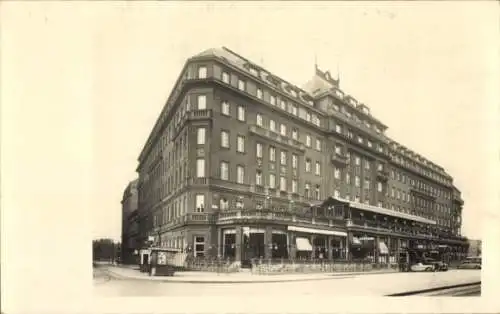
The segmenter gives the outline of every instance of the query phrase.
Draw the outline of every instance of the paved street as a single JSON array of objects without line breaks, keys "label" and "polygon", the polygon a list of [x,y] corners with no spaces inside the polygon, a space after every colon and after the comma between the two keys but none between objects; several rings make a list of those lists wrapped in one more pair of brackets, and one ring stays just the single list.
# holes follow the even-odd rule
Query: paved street
[{"label": "paved street", "polygon": [[[282,295],[285,290],[288,296],[314,295],[363,296],[382,296],[397,293],[480,281],[481,272],[476,270],[451,270],[447,272],[427,273],[404,273],[332,276],[331,279],[295,282],[251,283],[196,283],[168,282],[126,279],[118,279],[110,278],[103,270],[96,270],[94,280],[94,291],[97,296],[188,296],[196,295],[213,296],[241,296],[250,295],[275,296]],[[470,291],[468,295],[478,295],[477,291]]]}]

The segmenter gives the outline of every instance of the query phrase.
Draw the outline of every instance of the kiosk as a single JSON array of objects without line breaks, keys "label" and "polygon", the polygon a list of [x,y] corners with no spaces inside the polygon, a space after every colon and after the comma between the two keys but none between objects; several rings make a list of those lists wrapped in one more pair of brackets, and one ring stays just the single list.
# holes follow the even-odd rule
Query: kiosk
[{"label": "kiosk", "polygon": [[184,268],[186,259],[189,253],[183,253],[180,249],[170,248],[150,248],[150,263],[149,272],[150,276],[173,276],[176,270]]}]

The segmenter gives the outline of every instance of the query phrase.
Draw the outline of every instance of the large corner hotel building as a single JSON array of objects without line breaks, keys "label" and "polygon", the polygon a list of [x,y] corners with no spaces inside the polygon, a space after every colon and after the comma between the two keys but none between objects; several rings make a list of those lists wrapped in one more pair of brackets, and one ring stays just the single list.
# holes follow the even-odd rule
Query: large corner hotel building
[{"label": "large corner hotel building", "polygon": [[341,91],[338,81],[318,69],[312,79],[302,88],[291,84],[226,48],[207,50],[188,59],[139,157],[138,201],[139,240],[142,244],[151,235],[158,246],[193,250],[195,256],[220,256],[245,262],[254,257],[272,258],[310,258],[341,259],[368,258],[375,262],[394,262],[399,250],[406,247],[445,248],[455,256],[465,255],[467,242],[460,234],[463,201],[451,177],[444,169],[386,136],[387,126],[373,116],[367,106]]}]

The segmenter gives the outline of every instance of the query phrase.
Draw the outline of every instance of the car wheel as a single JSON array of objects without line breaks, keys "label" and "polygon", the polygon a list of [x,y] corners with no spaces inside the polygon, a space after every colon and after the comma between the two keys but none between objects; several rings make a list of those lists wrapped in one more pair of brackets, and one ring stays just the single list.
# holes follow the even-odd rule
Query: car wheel
[{"label": "car wheel", "polygon": [[481,266],[476,266],[476,269],[481,269]]},{"label": "car wheel", "polygon": [[429,267],[424,270],[426,271],[432,271],[432,268]]}]

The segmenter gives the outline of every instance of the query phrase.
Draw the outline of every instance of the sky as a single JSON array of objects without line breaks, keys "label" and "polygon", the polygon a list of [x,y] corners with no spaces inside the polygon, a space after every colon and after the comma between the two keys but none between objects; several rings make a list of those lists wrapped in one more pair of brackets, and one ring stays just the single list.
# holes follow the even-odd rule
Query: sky
[{"label": "sky", "polygon": [[[43,178],[37,177],[38,193],[47,199],[62,193],[79,201],[72,205],[90,213],[89,227],[93,238],[110,237],[119,241],[121,229],[121,197],[126,184],[136,177],[137,158],[187,58],[208,48],[225,46],[300,87],[313,76],[315,59],[319,67],[336,75],[339,68],[341,89],[369,106],[373,115],[387,125],[389,136],[445,168],[461,191],[465,204],[463,214],[463,235],[481,239],[482,222],[492,205],[495,194],[492,167],[498,159],[496,140],[496,116],[498,112],[498,52],[495,8],[492,2],[419,2],[358,2],[349,4],[338,2],[292,2],[285,4],[241,2],[237,4],[192,2],[183,4],[173,2],[160,4],[154,2],[78,3],[68,6],[46,3],[44,15],[36,14],[34,10],[5,14],[4,20],[24,17],[34,21],[33,27],[23,30],[25,35],[38,31],[32,44],[4,35],[6,42],[15,43],[18,50],[6,50],[14,60],[9,66],[17,73],[35,65],[41,69],[31,82],[33,86],[59,74],[65,78],[58,105],[49,105],[34,111],[31,117],[11,124],[20,134],[12,144],[21,149],[15,160],[18,166],[34,151],[46,153],[46,142],[31,140],[34,133],[48,137],[57,135],[72,144],[60,147],[42,159],[63,163],[68,155],[75,159],[83,178],[72,173],[59,176],[54,169],[40,164],[30,170]],[[19,51],[36,52],[35,56],[51,61],[45,64],[38,64],[36,58],[30,63],[22,59]],[[41,117],[46,122],[31,134],[21,134],[21,125],[35,125]],[[34,103],[19,87],[8,90],[20,101]],[[57,89],[37,87],[41,95],[58,93]],[[73,119],[54,122],[62,112]],[[18,107],[10,112],[21,117],[25,107]],[[16,176],[16,186],[21,189],[21,176]],[[35,221],[44,215],[37,212],[31,219]],[[79,97],[70,96],[77,85]],[[29,148],[22,145],[23,141],[33,143]]]}]

